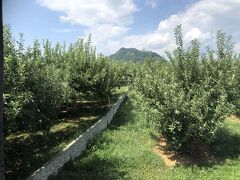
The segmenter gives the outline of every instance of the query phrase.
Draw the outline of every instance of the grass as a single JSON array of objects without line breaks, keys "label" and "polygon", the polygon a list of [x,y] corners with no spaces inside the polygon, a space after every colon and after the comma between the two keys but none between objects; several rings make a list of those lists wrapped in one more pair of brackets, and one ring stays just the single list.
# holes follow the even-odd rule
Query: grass
[{"label": "grass", "polygon": [[75,138],[98,120],[107,110],[102,109],[104,110],[95,116],[89,116],[87,119],[87,115],[84,115],[85,121],[81,116],[77,118],[71,119],[65,118],[60,120],[59,123],[52,127],[49,134],[44,138],[43,132],[39,131],[33,136],[29,133],[20,132],[12,134],[6,138],[6,143],[5,147],[6,155],[5,153],[6,165],[6,171],[7,179],[24,179],[40,167],[52,157],[62,150],[69,142]]},{"label": "grass", "polygon": [[50,178],[50,179],[63,180],[82,179],[86,180],[97,179],[102,179],[106,180],[111,179],[134,179],[138,180],[161,179],[190,179],[231,179],[235,180],[240,179],[240,123],[226,120],[222,129],[219,130],[215,143],[211,145],[211,150],[216,160],[216,162],[199,166],[186,166],[182,165],[172,168],[166,167],[161,157],[154,152],[153,149],[156,145],[156,136],[148,126],[142,112],[139,111],[135,103],[130,99],[120,108],[113,120],[109,128],[100,134],[100,136],[92,142],[87,151],[80,157],[75,160],[68,163],[62,168],[58,175]]},{"label": "grass", "polygon": [[[77,109],[73,112],[69,112],[64,118],[60,118],[57,124],[54,125],[50,130],[50,132],[47,137],[43,137],[43,131],[36,132],[34,136],[29,133],[25,132],[19,132],[13,133],[6,137],[5,148],[6,178],[16,180],[25,178],[42,166],[42,165],[59,152],[69,143],[83,132],[92,125],[108,111],[108,106],[102,102],[90,99],[92,100],[81,101],[77,102]],[[112,102],[113,104],[118,96],[124,92],[125,92],[126,88],[119,88],[115,93]]]}]

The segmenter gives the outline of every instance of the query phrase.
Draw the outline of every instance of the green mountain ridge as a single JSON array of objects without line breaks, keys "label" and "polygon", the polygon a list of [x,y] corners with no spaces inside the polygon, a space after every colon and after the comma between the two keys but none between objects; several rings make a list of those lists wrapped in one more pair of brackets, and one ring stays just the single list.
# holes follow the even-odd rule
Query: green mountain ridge
[{"label": "green mountain ridge", "polygon": [[147,58],[150,59],[163,59],[163,57],[156,53],[151,51],[141,51],[135,48],[126,48],[122,47],[115,53],[109,56],[109,58],[116,60],[127,60],[142,61]]}]

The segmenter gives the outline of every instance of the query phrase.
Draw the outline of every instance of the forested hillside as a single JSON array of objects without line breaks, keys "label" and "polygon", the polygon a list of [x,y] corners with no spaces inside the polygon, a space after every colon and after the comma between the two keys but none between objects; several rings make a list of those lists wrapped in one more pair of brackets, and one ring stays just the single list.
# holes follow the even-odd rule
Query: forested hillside
[{"label": "forested hillside", "polygon": [[141,51],[135,48],[124,48],[122,47],[115,53],[109,56],[112,59],[122,61],[143,61],[145,59],[149,59],[162,60],[163,58],[158,54],[154,52],[150,51]]}]

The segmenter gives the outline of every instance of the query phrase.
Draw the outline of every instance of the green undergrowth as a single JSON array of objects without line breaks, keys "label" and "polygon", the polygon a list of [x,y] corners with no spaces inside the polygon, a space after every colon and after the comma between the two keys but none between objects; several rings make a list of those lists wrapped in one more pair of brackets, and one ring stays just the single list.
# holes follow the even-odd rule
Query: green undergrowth
[{"label": "green undergrowth", "polygon": [[119,110],[114,118],[110,127],[101,133],[91,144],[83,155],[73,161],[71,161],[64,166],[57,175],[49,179],[65,180],[76,179],[105,179],[147,179],[201,179],[240,179],[240,122],[225,121],[223,128],[219,130],[215,144],[211,145],[211,151],[217,161],[213,163],[207,163],[200,166],[194,165],[182,165],[172,168],[166,167],[161,157],[154,152],[153,149],[156,145],[156,139],[159,135],[147,124],[146,112],[142,111],[138,103],[129,98]]},{"label": "green undergrowth", "polygon": [[26,178],[28,176],[57,154],[59,152],[69,143],[80,134],[84,132],[88,128],[96,122],[101,116],[100,113],[99,115],[86,117],[85,118],[63,119],[58,123],[50,129],[50,133],[44,137],[43,132],[40,131],[33,135],[27,133],[21,132],[13,134],[7,137],[5,149],[6,177],[7,179],[18,180]]},{"label": "green undergrowth", "polygon": [[[68,113],[65,117],[60,118],[56,124],[50,128],[50,132],[46,135],[41,131],[39,131],[34,134],[28,132],[24,132],[20,131],[9,135],[6,137],[5,146],[5,154],[6,174],[6,178],[16,180],[25,178],[35,171],[52,158],[65,147],[69,143],[76,138],[82,133],[96,122],[107,113],[109,109],[108,105],[104,102],[98,100],[86,99],[77,103],[78,108],[73,112]],[[126,87],[116,89],[113,93],[111,104],[113,104],[120,95],[126,91]]]}]

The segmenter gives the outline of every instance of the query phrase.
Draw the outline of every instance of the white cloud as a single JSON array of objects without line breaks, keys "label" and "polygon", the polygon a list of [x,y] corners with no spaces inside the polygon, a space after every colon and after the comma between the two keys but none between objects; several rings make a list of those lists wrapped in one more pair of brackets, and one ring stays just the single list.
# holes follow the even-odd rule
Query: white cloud
[{"label": "white cloud", "polygon": [[[128,34],[128,31],[133,20],[133,15],[138,9],[132,0],[121,0],[117,1],[105,0],[97,1],[99,0],[80,0],[70,0],[37,0],[40,4],[47,7],[52,10],[59,11],[63,13],[60,17],[61,21],[68,22],[72,24],[78,24],[86,27],[85,34],[92,33],[93,35],[93,41],[95,41],[99,51],[108,54],[115,52],[119,47],[135,47],[141,49],[152,50],[162,54],[168,49],[171,50],[175,48],[174,29],[177,25],[182,24],[185,44],[189,43],[192,39],[197,38],[200,40],[203,46],[211,45],[213,48],[216,40],[215,35],[217,30],[221,29],[228,34],[233,36],[234,41],[237,43],[235,49],[240,49],[240,0],[200,0],[188,6],[182,11],[172,15],[165,19],[160,21],[157,28],[146,34]],[[148,3],[153,2],[157,2],[148,0]],[[152,4],[152,8],[156,5]]]},{"label": "white cloud", "polygon": [[[112,45],[113,41],[119,38],[127,33],[128,29],[127,27],[115,26],[107,24],[108,25],[94,26],[90,28],[85,31],[85,37],[82,38],[86,38],[87,34],[92,34],[92,38],[93,44],[97,46],[98,53],[99,52],[107,53],[111,51],[108,50],[113,50]],[[110,44],[109,46],[107,45]],[[99,50],[100,48],[100,52]]]},{"label": "white cloud", "polygon": [[134,47],[141,49],[147,49],[155,51],[161,54],[164,54],[165,50],[171,50],[175,48],[174,29],[177,25],[182,24],[184,39],[185,44],[187,44],[192,40],[196,38],[200,40],[202,44],[202,47],[209,45],[214,48],[216,39],[215,35],[218,30],[222,30],[228,34],[233,36],[233,39],[238,43],[235,45],[235,49],[240,51],[240,10],[240,0],[233,0],[229,1],[223,0],[201,0],[187,7],[184,11],[172,15],[166,19],[159,22],[158,27],[153,31],[147,34],[137,35],[131,35],[124,37],[122,41],[119,44],[119,46]]},{"label": "white cloud", "polygon": [[72,24],[77,24],[87,26],[91,26],[103,24],[111,24],[121,26],[125,26],[130,24],[133,20],[132,13],[137,10],[132,0],[117,0],[119,1],[103,0],[100,1],[96,0],[37,0],[37,2],[43,6],[45,6],[52,10],[61,12],[65,15],[61,15],[60,18],[62,21],[71,23]]},{"label": "white cloud", "polygon": [[60,33],[65,33],[76,32],[77,30],[78,29],[70,28],[63,28],[59,29],[54,29],[50,30],[53,32]]},{"label": "white cloud", "polygon": [[235,52],[240,53],[240,42],[237,42],[234,47]]},{"label": "white cloud", "polygon": [[36,0],[39,4],[48,8],[54,11],[58,11],[62,14],[59,17],[62,22],[66,22],[75,25],[80,25],[85,27],[85,36],[91,33],[93,37],[93,42],[95,42],[98,47],[102,50],[101,47],[105,47],[106,42],[115,38],[118,38],[123,35],[127,33],[129,26],[133,21],[133,13],[138,10],[132,0],[120,0],[116,1],[108,0],[100,0],[102,1],[96,0]]},{"label": "white cloud", "polygon": [[157,6],[157,1],[155,0],[147,0],[145,4],[149,6],[151,6],[151,8],[156,8]]}]

